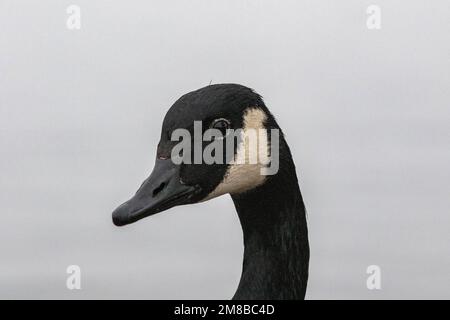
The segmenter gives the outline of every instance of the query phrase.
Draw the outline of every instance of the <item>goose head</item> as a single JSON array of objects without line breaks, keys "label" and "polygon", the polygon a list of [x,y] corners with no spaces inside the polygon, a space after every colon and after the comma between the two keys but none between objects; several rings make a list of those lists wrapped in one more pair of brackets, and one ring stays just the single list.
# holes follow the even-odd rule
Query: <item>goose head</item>
[{"label": "goose head", "polygon": [[[275,121],[258,94],[246,87],[234,84],[221,84],[208,86],[184,95],[176,101],[168,111],[163,121],[160,140],[157,149],[154,169],[150,175],[142,184],[133,197],[118,207],[112,214],[114,224],[118,226],[126,225],[176,206],[206,201],[224,194],[238,195],[263,185],[268,178],[268,174],[263,172],[269,167],[271,149],[269,129],[279,129]],[[251,131],[258,134],[257,141],[258,154],[255,161],[250,160],[249,144],[246,133]],[[213,161],[205,159],[207,154],[214,157]]]}]

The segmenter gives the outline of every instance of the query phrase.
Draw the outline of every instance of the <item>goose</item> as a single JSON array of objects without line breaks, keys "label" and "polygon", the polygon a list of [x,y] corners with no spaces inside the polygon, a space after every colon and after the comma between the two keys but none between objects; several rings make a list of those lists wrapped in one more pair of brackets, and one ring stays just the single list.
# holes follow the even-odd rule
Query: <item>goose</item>
[{"label": "goose", "polygon": [[[117,226],[124,226],[176,206],[202,202],[226,194],[230,195],[236,209],[243,232],[244,252],[241,278],[232,300],[304,300],[308,279],[309,253],[308,231],[304,204],[298,181],[292,156],[283,134],[274,117],[265,105],[261,96],[252,89],[238,84],[213,84],[188,93],[179,98],[168,111],[163,121],[160,140],[158,145],[154,169],[132,198],[121,205],[112,213],[113,223]],[[274,174],[262,174],[262,170],[270,164],[265,163],[241,163],[231,161],[208,164],[203,161],[199,163],[177,163],[172,159],[176,141],[172,141],[171,136],[175,130],[181,128],[193,134],[195,121],[201,121],[204,130],[210,128],[218,130],[225,135],[221,138],[227,142],[227,132],[232,129],[242,129],[241,133],[248,129],[278,130],[278,171]],[[275,142],[267,135],[262,135],[258,141],[266,144],[261,148],[270,154]],[[232,150],[235,158],[244,155],[242,138]],[[205,148],[206,143],[202,142],[201,148]]]}]

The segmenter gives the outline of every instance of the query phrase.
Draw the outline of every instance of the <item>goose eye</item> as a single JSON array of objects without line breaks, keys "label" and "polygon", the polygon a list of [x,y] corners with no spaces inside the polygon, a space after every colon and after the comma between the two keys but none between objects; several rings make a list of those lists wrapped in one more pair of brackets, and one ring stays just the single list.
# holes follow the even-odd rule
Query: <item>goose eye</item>
[{"label": "goose eye", "polygon": [[224,119],[215,119],[210,127],[221,131],[221,132],[224,137],[227,133],[227,129],[231,128],[230,127],[230,123],[228,120]]}]

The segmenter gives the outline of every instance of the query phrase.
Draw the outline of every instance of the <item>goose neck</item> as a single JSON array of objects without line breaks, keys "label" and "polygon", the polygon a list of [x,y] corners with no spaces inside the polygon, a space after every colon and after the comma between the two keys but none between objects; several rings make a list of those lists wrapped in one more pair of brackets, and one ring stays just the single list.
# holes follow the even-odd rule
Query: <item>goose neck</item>
[{"label": "goose neck", "polygon": [[305,210],[294,169],[294,171],[282,173],[269,179],[263,186],[246,193],[232,196],[243,229],[244,247],[244,256],[242,277],[234,299],[304,299],[308,274],[309,249]]}]

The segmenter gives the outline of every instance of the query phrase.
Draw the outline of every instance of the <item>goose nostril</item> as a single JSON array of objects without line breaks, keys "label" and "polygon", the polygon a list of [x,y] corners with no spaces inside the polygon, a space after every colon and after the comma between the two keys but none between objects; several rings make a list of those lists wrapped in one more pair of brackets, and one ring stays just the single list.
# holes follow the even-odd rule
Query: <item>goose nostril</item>
[{"label": "goose nostril", "polygon": [[162,182],[164,183],[161,183],[158,187],[153,190],[153,197],[154,197],[158,194],[165,188],[166,184],[167,183]]}]

